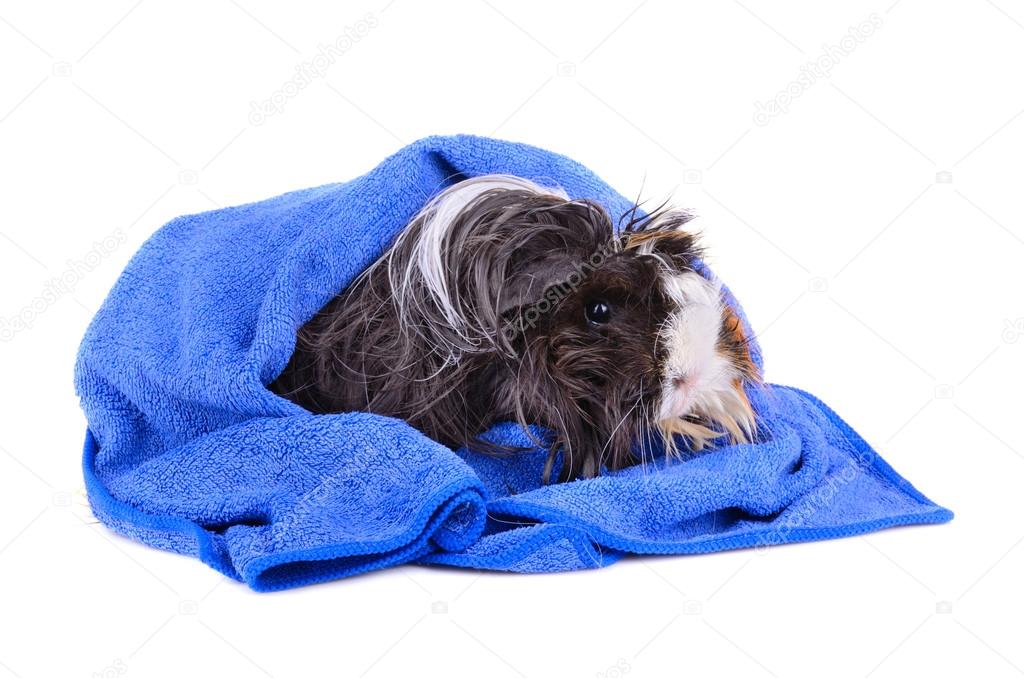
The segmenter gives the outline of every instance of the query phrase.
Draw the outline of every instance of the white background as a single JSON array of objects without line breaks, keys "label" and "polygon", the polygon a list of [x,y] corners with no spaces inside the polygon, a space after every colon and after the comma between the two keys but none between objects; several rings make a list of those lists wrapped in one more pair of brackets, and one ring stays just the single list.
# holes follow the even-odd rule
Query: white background
[{"label": "white background", "polygon": [[[477,1],[438,6],[404,0],[319,5],[253,0],[162,2],[0,4],[0,319],[29,318],[31,327],[3,332],[0,449],[0,675],[530,675],[1011,675],[1024,672],[1021,489],[1024,477],[1020,384],[1024,354],[1022,155],[1024,148],[1024,8],[1019,1],[929,2],[922,0],[797,4],[629,2],[611,5]],[[713,266],[741,298],[764,347],[769,380],[806,387],[832,405],[922,491],[958,513],[950,525],[901,529],[838,541],[704,556],[629,560],[604,570],[564,575],[516,576],[408,567],[280,594],[257,595],[192,560],[135,545],[96,525],[81,501],[80,449],[85,424],[70,385],[75,350],[87,323],[133,251],[170,217],[354,177],[405,143],[432,133],[491,133],[564,152],[588,165],[623,192],[698,208]],[[270,98],[324,45],[371,18],[373,24],[327,70],[258,125],[250,121],[251,104]],[[759,125],[753,113],[800,78],[802,66],[831,53],[831,76],[793,86],[787,111]],[[882,25],[844,56],[826,50],[874,14]],[[65,276],[74,289],[47,295],[48,280]],[[121,233],[124,241],[96,258],[96,243]]]}]

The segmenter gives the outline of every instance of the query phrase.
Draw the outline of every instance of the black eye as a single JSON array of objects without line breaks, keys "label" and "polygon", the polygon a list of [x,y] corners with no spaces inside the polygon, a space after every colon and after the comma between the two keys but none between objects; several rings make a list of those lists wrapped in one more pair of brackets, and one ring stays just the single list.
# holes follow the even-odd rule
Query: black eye
[{"label": "black eye", "polygon": [[603,300],[595,299],[586,301],[584,309],[586,320],[592,325],[600,325],[608,323],[611,318],[611,306]]}]

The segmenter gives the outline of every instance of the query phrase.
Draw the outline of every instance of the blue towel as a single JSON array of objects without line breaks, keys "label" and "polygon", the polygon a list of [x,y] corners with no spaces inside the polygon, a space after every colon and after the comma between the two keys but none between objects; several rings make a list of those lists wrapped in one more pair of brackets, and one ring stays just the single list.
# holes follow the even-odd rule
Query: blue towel
[{"label": "blue towel", "polygon": [[[566,484],[541,484],[545,450],[495,457],[446,448],[399,420],[359,412],[316,416],[266,389],[291,357],[297,329],[379,255],[428,198],[458,179],[503,172],[563,187],[571,197],[595,199],[616,215],[631,204],[576,161],[534,147],[472,136],[430,137],[411,144],[355,180],[289,193],[269,200],[175,219],[152,236],[135,255],[95,317],[81,345],[74,379],[88,421],[83,471],[93,512],[111,529],[147,544],[192,556],[257,590],[284,589],[410,562],[521,572],[552,572],[604,566],[628,554],[684,554],[846,536],[897,525],[946,522],[953,517],[903,480],[840,418],[812,395],[771,384],[750,393],[762,427],[760,443],[728,446],[669,463],[660,462]],[[487,433],[494,441],[529,446],[529,436],[513,424],[501,424]]]}]

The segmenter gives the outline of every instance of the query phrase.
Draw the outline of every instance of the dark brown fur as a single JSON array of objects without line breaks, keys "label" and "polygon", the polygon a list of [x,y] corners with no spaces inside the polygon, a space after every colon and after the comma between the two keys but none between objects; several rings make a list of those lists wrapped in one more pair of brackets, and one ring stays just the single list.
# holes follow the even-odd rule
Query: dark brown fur
[{"label": "dark brown fur", "polygon": [[[670,302],[657,285],[659,266],[691,271],[698,252],[693,235],[676,230],[688,217],[681,212],[668,219],[637,218],[635,209],[619,235],[607,213],[595,203],[514,190],[488,191],[462,211],[449,233],[444,262],[449,289],[458,291],[457,308],[466,325],[457,330],[421,283],[396,296],[394,273],[410,266],[415,240],[424,228],[423,217],[408,226],[410,232],[393,247],[390,263],[381,261],[336,297],[299,330],[294,356],[271,388],[312,411],[321,413],[362,410],[403,419],[429,436],[451,447],[467,446],[495,451],[477,437],[493,423],[504,420],[540,425],[552,433],[544,442],[551,451],[545,481],[559,452],[562,458],[559,480],[596,476],[604,466],[614,470],[636,462],[650,428],[650,406],[660,394],[663,355],[658,352],[656,338]],[[609,323],[595,327],[584,318],[584,304],[592,298],[607,301],[617,310]],[[745,355],[745,341],[734,324],[719,337],[723,345]],[[646,240],[657,256],[640,254],[637,249]]]}]

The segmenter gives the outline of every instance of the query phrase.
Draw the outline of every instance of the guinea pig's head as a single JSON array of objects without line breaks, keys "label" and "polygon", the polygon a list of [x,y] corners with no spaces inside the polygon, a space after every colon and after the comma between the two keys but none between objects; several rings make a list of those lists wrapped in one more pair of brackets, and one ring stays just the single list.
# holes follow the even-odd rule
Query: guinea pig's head
[{"label": "guinea pig's head", "polygon": [[[481,336],[504,367],[493,384],[493,402],[523,424],[541,423],[553,432],[546,478],[558,453],[562,453],[561,480],[595,476],[604,468],[615,470],[646,459],[656,446],[671,454],[683,447],[698,450],[719,437],[742,443],[754,435],[755,417],[743,387],[759,379],[741,320],[725,300],[720,284],[700,273],[698,238],[683,228],[692,215],[682,210],[660,209],[643,216],[636,207],[615,225],[603,207],[589,200],[570,200],[564,193],[512,177],[486,176],[456,184],[437,199],[415,233],[420,248],[408,258],[423,272],[435,269],[446,311],[437,315],[457,319],[463,349],[476,350]],[[425,273],[422,287],[433,288]]]},{"label": "guinea pig's head", "polygon": [[595,476],[603,466],[614,470],[645,459],[651,447],[659,446],[670,454],[678,453],[681,442],[689,449],[701,449],[714,439],[726,436],[731,442],[747,442],[754,434],[755,418],[744,387],[760,378],[740,319],[724,299],[720,283],[698,272],[699,249],[695,235],[682,228],[692,215],[684,211],[662,210],[640,218],[634,216],[616,233],[608,216],[595,204],[568,201],[551,207],[552,219],[573,224],[576,232],[592,231],[574,243],[566,237],[560,249],[521,253],[533,261],[509,277],[509,287],[543,287],[540,298],[516,307],[511,319],[521,335],[517,347],[522,366],[513,385],[539,415],[547,412],[563,462],[561,479]]}]

